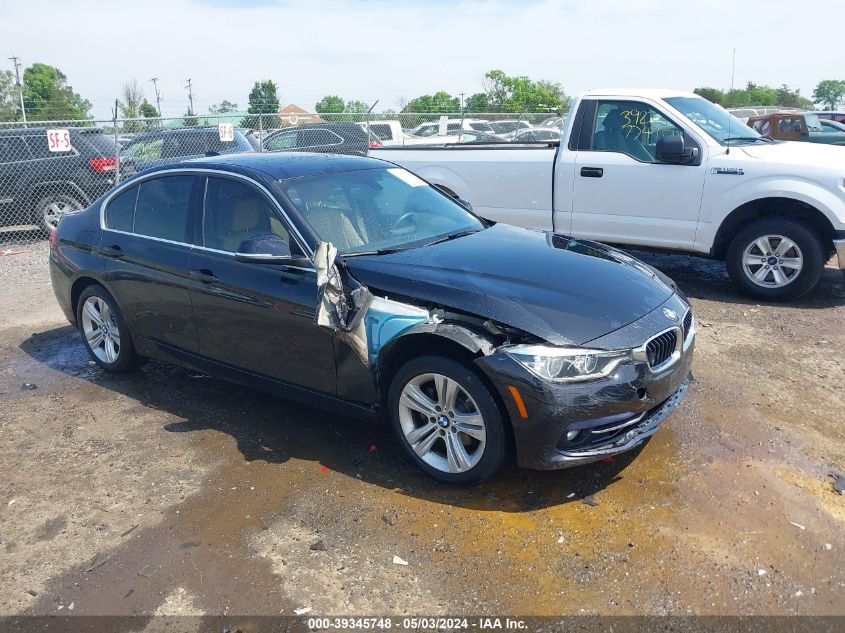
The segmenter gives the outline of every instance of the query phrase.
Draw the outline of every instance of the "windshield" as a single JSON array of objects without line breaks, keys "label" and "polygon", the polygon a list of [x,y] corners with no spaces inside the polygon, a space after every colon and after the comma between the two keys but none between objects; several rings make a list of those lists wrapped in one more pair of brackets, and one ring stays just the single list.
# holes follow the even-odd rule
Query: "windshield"
[{"label": "windshield", "polygon": [[486,226],[477,218],[451,199],[441,193],[413,174],[401,168],[387,168],[345,172],[279,182],[281,188],[321,240],[331,242],[343,255],[415,246],[453,234],[481,230]]},{"label": "windshield", "polygon": [[720,106],[716,105],[711,102],[699,97],[671,97],[664,99],[667,103],[683,114],[721,144],[726,144],[725,139],[730,138],[742,137],[757,138],[760,134],[748,126],[741,120],[732,115]]},{"label": "windshield", "polygon": [[814,114],[805,114],[804,117],[806,126],[809,132],[825,132],[819,116]]}]

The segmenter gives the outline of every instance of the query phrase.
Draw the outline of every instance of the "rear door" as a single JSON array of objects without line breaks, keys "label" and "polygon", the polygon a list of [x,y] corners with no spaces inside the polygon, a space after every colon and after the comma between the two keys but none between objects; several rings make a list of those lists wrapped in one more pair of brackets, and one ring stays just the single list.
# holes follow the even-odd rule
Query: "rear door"
[{"label": "rear door", "polygon": [[198,203],[200,177],[186,172],[165,172],[121,191],[106,202],[101,246],[106,258],[106,283],[115,297],[133,333],[148,340],[196,353],[198,349],[197,333],[190,301],[188,268],[192,237],[191,211]]},{"label": "rear door", "polygon": [[238,262],[234,256],[245,239],[271,233],[278,235],[287,241],[294,253],[299,251],[299,244],[291,238],[290,225],[273,199],[256,182],[238,177],[210,176],[207,180],[201,233],[190,259],[190,270],[194,279],[191,294],[198,329],[200,353],[211,360],[285,382],[332,394],[336,393],[336,378],[332,335],[315,324],[318,295],[315,270],[309,264],[288,265]]}]

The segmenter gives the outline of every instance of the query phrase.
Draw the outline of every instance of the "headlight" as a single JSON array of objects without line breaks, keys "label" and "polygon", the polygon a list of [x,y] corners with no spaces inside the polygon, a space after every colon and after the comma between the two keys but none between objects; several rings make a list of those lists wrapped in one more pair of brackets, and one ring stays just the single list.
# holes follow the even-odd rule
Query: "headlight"
[{"label": "headlight", "polygon": [[534,374],[545,380],[564,382],[581,381],[608,376],[619,363],[632,357],[630,350],[617,350],[611,351],[580,348],[563,348],[540,345],[520,345],[507,348],[506,353]]}]

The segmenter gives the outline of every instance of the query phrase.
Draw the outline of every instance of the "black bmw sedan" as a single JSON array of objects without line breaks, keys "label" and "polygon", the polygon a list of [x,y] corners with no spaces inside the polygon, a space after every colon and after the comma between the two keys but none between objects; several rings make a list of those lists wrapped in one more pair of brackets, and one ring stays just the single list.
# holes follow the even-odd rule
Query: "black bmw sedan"
[{"label": "black bmw sedan", "polygon": [[523,468],[553,469],[590,462],[640,446],[678,405],[687,391],[696,330],[688,301],[667,277],[623,252],[595,243],[488,222],[409,172],[390,163],[361,157],[288,153],[231,155],[193,160],[154,169],[127,180],[85,210],[65,216],[51,236],[50,268],[55,296],[96,363],[108,372],[127,372],[152,357],[348,415],[381,416],[389,423],[408,458],[433,477],[455,483],[480,482],[495,473],[511,450]]}]

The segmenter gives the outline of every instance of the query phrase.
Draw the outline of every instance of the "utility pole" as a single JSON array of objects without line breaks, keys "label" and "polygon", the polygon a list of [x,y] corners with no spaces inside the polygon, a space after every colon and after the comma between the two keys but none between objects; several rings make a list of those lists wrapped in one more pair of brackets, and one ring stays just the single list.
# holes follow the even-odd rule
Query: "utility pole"
[{"label": "utility pole", "polygon": [[153,83],[154,87],[155,94],[158,113],[158,117],[162,117],[162,114],[160,102],[160,94],[157,83],[160,79],[156,77],[152,77],[149,81]]},{"label": "utility pole", "polygon": [[192,81],[191,77],[186,80],[185,86],[188,92],[189,102],[189,115],[192,116],[194,115],[193,102]]},{"label": "utility pole", "polygon": [[22,84],[20,78],[20,70],[21,64],[17,56],[13,56],[7,59],[13,62],[16,78],[16,84],[18,88],[22,119],[25,128],[27,122],[22,89]]},{"label": "utility pole", "polygon": [[464,92],[461,92],[459,93],[460,97],[460,109],[463,113],[464,105]]}]

